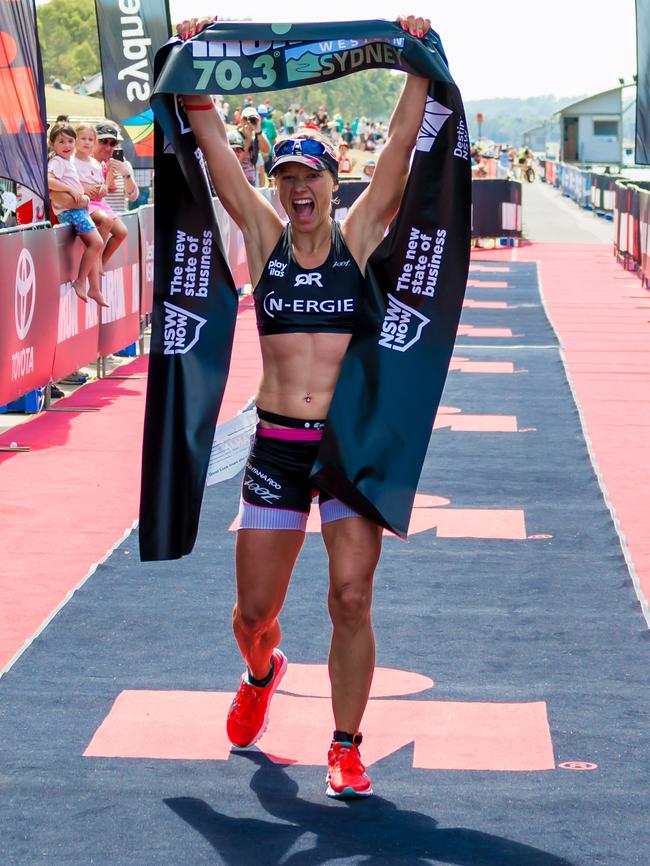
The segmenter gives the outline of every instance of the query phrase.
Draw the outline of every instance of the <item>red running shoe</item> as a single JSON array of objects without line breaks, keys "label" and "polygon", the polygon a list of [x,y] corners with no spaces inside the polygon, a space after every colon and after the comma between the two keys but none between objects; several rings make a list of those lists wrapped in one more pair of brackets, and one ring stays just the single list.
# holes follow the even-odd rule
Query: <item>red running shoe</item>
[{"label": "red running shoe", "polygon": [[226,729],[228,737],[232,744],[240,748],[245,748],[251,746],[260,739],[267,727],[271,699],[282,679],[287,667],[287,659],[280,649],[276,647],[273,652],[274,673],[271,681],[266,687],[260,688],[249,683],[247,673],[243,675],[239,688],[228,712]]},{"label": "red running shoe", "polygon": [[328,753],[327,796],[335,798],[354,798],[370,796],[373,792],[370,779],[361,761],[358,747],[350,743],[333,741]]}]

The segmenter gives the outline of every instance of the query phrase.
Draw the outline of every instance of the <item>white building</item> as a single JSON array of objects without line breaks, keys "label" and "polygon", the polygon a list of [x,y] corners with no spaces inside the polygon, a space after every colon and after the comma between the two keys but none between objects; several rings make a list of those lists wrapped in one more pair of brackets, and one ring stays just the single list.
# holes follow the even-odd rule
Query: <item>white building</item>
[{"label": "white building", "polygon": [[567,163],[620,164],[622,148],[622,87],[616,88],[596,94],[567,106],[558,112],[560,124],[560,159]]}]

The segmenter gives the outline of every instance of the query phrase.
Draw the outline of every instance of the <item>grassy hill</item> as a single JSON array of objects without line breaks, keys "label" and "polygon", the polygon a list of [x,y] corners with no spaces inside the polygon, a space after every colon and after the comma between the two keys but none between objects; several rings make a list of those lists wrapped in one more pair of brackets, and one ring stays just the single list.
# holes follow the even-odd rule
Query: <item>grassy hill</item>
[{"label": "grassy hill", "polygon": [[64,114],[74,118],[84,118],[99,120],[105,117],[103,99],[89,96],[82,96],[71,91],[63,91],[46,85],[45,90],[47,121],[51,123],[59,114]]}]

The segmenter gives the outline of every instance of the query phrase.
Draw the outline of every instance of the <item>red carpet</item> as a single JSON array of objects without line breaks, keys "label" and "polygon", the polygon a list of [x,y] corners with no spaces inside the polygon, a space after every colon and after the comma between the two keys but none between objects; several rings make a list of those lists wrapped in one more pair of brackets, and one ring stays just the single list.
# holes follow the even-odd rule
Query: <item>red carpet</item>
[{"label": "red carpet", "polygon": [[[94,407],[101,411],[45,413],[1,435],[0,445],[8,445],[13,441],[31,447],[31,452],[0,453],[0,483],[2,487],[0,545],[3,552],[3,567],[0,573],[0,673],[12,660],[132,527],[138,516],[142,427],[146,378],[114,379],[109,378],[90,383],[54,405],[58,407]],[[259,351],[253,311],[243,303],[237,330],[230,376],[220,417],[221,421],[235,414],[254,393],[259,376]],[[119,375],[140,376],[146,372],[148,358],[140,358],[119,369]]]},{"label": "red carpet", "polygon": [[[145,379],[107,380],[88,384],[58,406],[95,406],[102,411],[83,413],[46,413],[0,436],[0,445],[14,440],[33,449],[28,453],[0,454],[0,476],[3,485],[1,542],[6,561],[0,577],[0,671],[5,667],[133,525],[138,511],[141,433]],[[550,317],[558,332],[599,469],[629,549],[643,598],[650,598],[650,539],[645,518],[650,477],[650,464],[645,453],[650,436],[650,294],[644,292],[637,277],[621,270],[606,245],[533,244],[519,248],[475,252],[473,271],[483,274],[492,270],[505,280],[508,260],[540,260],[542,288]],[[248,299],[242,302],[230,375],[220,419],[231,418],[254,393],[261,368],[253,307]],[[138,359],[119,371],[135,375],[146,371],[146,359]]]},{"label": "red carpet", "polygon": [[482,270],[490,261],[502,266],[509,261],[539,261],[542,291],[548,314],[558,334],[598,469],[619,523],[638,579],[637,593],[648,618],[647,601],[650,597],[650,534],[647,523],[650,464],[647,453],[650,434],[650,293],[643,289],[637,276],[623,270],[616,261],[609,245],[536,243],[513,249],[477,250],[472,258]]}]

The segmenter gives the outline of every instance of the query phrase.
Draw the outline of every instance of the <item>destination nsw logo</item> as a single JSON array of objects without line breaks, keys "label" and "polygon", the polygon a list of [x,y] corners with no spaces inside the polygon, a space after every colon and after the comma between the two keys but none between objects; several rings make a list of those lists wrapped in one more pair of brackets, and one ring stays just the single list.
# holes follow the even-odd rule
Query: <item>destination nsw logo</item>
[{"label": "destination nsw logo", "polygon": [[332,78],[355,69],[375,66],[392,68],[400,65],[400,53],[399,49],[403,47],[404,39],[399,37],[388,41],[379,41],[375,39],[355,39],[328,40],[300,45],[285,51],[287,78],[289,82]]},{"label": "destination nsw logo", "polygon": [[427,96],[424,114],[416,145],[416,150],[426,152],[430,152],[440,131],[448,119],[453,113],[453,111],[430,97]]},{"label": "destination nsw logo", "polygon": [[382,330],[378,342],[379,346],[401,352],[405,352],[409,349],[418,341],[425,326],[431,321],[418,311],[388,293],[389,304],[382,325]]},{"label": "destination nsw logo", "polygon": [[165,301],[164,340],[164,355],[186,354],[198,343],[201,329],[207,320],[175,305]]}]

